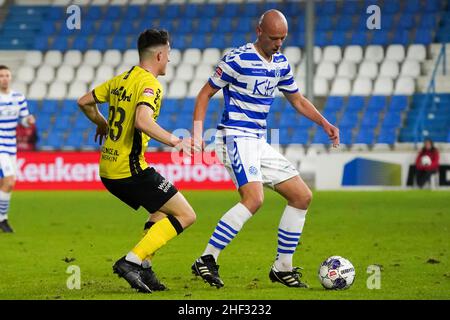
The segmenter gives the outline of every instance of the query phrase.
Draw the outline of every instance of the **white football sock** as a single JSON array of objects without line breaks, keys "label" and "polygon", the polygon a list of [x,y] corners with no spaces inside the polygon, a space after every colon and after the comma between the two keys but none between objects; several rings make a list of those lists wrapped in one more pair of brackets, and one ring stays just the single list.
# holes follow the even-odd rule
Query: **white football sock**
[{"label": "white football sock", "polygon": [[217,262],[218,257],[220,253],[231,241],[235,237],[247,220],[251,218],[252,216],[251,212],[241,203],[239,202],[222,216],[214,231],[202,256],[212,254]]},{"label": "white football sock", "polygon": [[8,193],[3,191],[0,191],[0,222],[8,219],[8,217],[7,213],[8,213],[11,196],[11,192]]},{"label": "white football sock", "polygon": [[293,256],[299,241],[305,221],[307,210],[298,209],[287,205],[281,218],[278,231],[278,238],[277,257],[274,264],[277,270],[282,271],[291,271],[293,267],[292,262]]},{"label": "white football sock", "polygon": [[142,264],[142,261],[137,255],[130,251],[126,256],[125,259],[126,260],[133,263],[140,265]]}]

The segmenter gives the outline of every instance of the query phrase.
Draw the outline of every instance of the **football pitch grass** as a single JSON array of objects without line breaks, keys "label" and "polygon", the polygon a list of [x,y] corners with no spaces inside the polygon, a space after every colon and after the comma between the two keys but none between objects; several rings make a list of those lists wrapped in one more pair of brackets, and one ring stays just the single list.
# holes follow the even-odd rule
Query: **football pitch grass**
[{"label": "football pitch grass", "polygon": [[[268,189],[265,198],[265,203],[256,216],[249,220],[235,239],[219,257],[220,273],[226,287],[217,290],[192,275],[190,269],[192,263],[202,252],[219,218],[239,199],[234,191],[199,191],[183,192],[198,214],[196,223],[160,250],[154,259],[154,270],[170,290],[151,294],[139,294],[132,290],[125,281],[112,274],[112,264],[134,246],[140,238],[147,215],[143,209],[135,212],[106,192],[37,192],[15,191],[12,198],[10,218],[15,234],[0,234],[0,299],[136,299],[193,300],[270,299],[277,300],[344,299],[450,299],[449,245],[450,239],[450,193],[443,191],[353,192],[314,192],[314,197],[293,263],[303,267],[303,280],[310,285],[309,289],[288,288],[269,281],[268,272],[276,253],[278,224],[284,205],[283,199]],[[356,277],[354,285],[346,291],[327,291],[322,288],[317,277],[318,265],[330,255],[340,255],[349,259],[355,265]],[[67,281],[72,274],[66,272],[69,266],[79,266],[81,289],[68,290]],[[368,289],[367,282],[376,285],[373,273],[366,273],[370,264],[381,268],[380,289]]]}]

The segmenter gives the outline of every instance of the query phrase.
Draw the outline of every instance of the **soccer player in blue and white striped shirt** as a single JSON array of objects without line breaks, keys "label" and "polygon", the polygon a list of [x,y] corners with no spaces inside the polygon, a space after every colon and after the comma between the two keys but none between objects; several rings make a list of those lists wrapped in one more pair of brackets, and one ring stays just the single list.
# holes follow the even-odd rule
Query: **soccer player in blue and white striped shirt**
[{"label": "soccer player in blue and white striped shirt", "polygon": [[256,43],[249,43],[226,54],[218,64],[214,74],[200,91],[195,103],[193,131],[196,151],[202,147],[203,124],[209,99],[222,88],[225,106],[222,118],[217,128],[215,143],[216,153],[227,169],[241,196],[241,201],[224,214],[218,223],[201,257],[196,260],[192,266],[193,273],[201,277],[211,285],[219,288],[224,285],[218,274],[217,260],[220,253],[240,231],[244,224],[261,207],[264,198],[263,185],[271,187],[287,200],[287,204],[282,215],[278,230],[278,245],[276,257],[269,274],[270,279],[290,287],[307,287],[300,279],[299,269],[292,266],[292,259],[302,232],[308,207],[312,198],[312,192],[301,178],[295,167],[266,141],[266,119],[275,96],[275,90],[279,89],[298,112],[321,126],[329,136],[335,148],[339,143],[339,130],[327,121],[307,99],[300,94],[287,58],[279,52],[288,32],[287,20],[282,13],[276,10],[269,10],[261,16],[256,30],[257,38]]},{"label": "soccer player in blue and white striped shirt", "polygon": [[11,89],[10,86],[12,77],[9,68],[0,64],[0,230],[9,233],[13,232],[8,222],[8,210],[12,191],[15,184],[16,166],[16,154],[17,150],[16,139],[16,129],[19,122],[26,127],[36,122],[34,118],[29,112],[26,100],[24,95]]}]

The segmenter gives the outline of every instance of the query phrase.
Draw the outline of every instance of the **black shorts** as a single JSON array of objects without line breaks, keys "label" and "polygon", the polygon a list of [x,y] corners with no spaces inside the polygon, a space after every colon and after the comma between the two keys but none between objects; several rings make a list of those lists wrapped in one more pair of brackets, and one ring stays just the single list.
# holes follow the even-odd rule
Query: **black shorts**
[{"label": "black shorts", "polygon": [[143,207],[151,213],[158,211],[164,204],[178,192],[175,186],[152,168],[148,168],[137,175],[128,178],[120,179],[114,179],[100,178],[108,191],[131,207],[136,210],[141,206]]}]

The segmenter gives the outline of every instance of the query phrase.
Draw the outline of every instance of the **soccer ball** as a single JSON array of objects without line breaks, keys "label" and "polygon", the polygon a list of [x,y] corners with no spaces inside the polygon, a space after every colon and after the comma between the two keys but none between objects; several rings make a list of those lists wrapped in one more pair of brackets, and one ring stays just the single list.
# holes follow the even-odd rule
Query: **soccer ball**
[{"label": "soccer ball", "polygon": [[427,155],[425,155],[421,157],[421,163],[423,166],[427,166],[431,165],[432,162],[430,157]]},{"label": "soccer ball", "polygon": [[320,282],[325,289],[336,289],[340,290],[349,288],[353,284],[355,277],[355,271],[354,267],[350,261],[340,256],[332,256],[328,258],[320,265],[318,274]]}]

